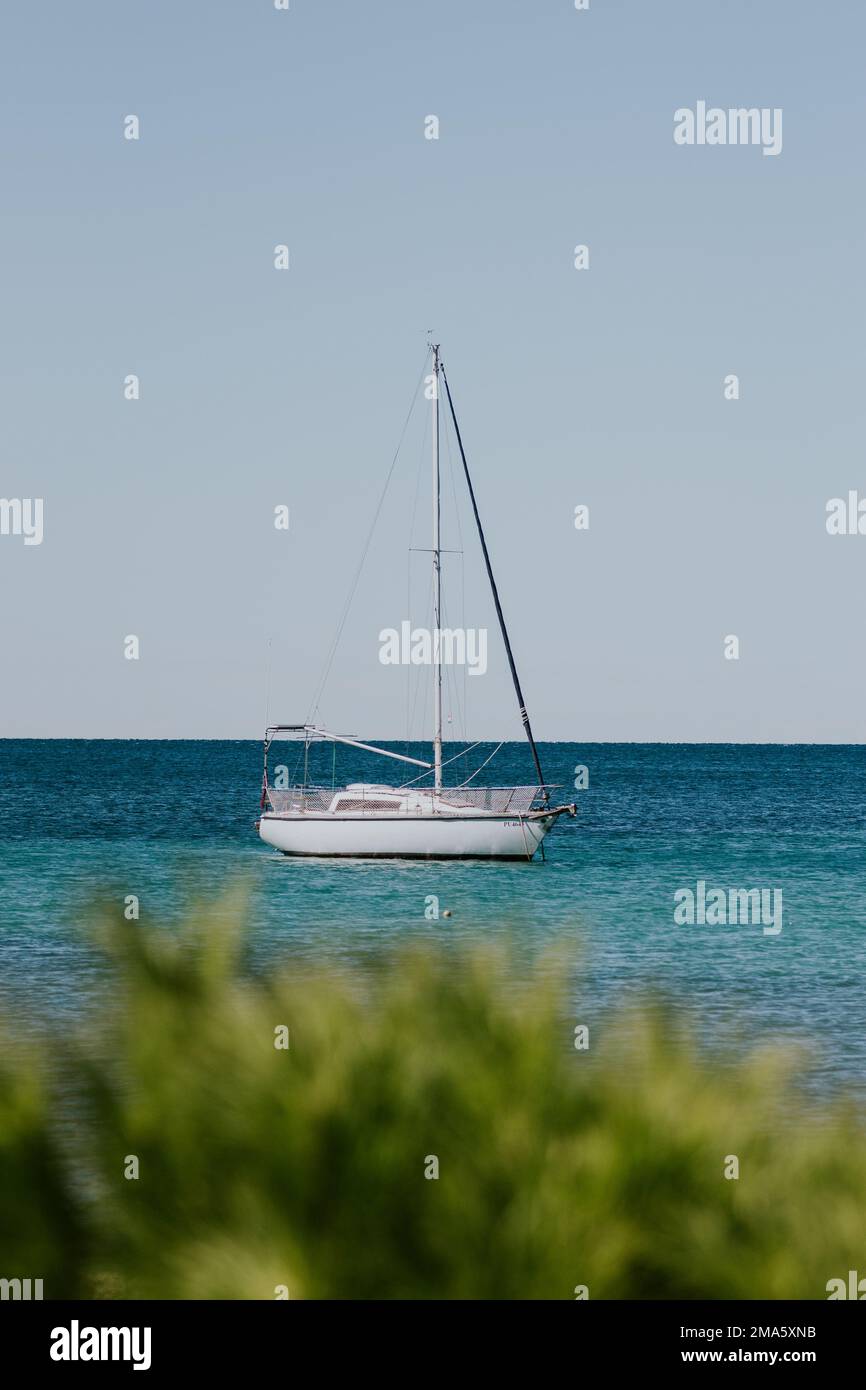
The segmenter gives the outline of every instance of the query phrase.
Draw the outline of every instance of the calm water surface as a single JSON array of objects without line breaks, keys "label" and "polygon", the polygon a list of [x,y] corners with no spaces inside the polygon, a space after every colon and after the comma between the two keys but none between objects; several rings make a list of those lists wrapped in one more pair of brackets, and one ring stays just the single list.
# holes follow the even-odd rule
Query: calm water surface
[{"label": "calm water surface", "polygon": [[[511,937],[527,955],[556,944],[574,964],[570,986],[577,1020],[603,1031],[613,1005],[653,991],[686,1004],[702,1041],[753,1045],[770,1037],[805,1048],[814,1072],[811,1084],[827,1094],[842,1083],[866,1091],[866,748],[838,746],[646,745],[541,745],[546,775],[581,805],[577,820],[562,820],[547,841],[547,861],[522,864],[292,861],[275,854],[255,837],[261,750],[253,741],[0,741],[0,1001],[43,1021],[73,1015],[105,988],[104,968],[83,941],[80,928],[97,893],[139,896],[142,920],[130,930],[174,923],[191,897],[213,894],[242,877],[250,892],[250,954],[253,969],[270,970],[298,957],[360,971],[380,944],[415,938],[453,944]],[[756,926],[675,926],[673,893],[700,880],[721,888],[781,888],[784,928],[775,938]],[[495,759],[495,782],[532,781],[525,747],[509,744]],[[383,760],[341,749],[340,780],[383,780]],[[454,915],[432,924],[423,915],[429,893]],[[590,789],[571,792],[576,764],[590,767]],[[311,772],[330,782],[331,754]]]}]

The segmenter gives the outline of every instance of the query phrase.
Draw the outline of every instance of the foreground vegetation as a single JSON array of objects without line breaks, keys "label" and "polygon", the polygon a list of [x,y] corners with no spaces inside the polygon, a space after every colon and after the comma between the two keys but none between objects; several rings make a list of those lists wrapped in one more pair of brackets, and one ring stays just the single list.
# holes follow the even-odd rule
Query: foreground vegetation
[{"label": "foreground vegetation", "polygon": [[521,982],[503,959],[412,951],[384,958],[362,988],[323,972],[292,972],[266,983],[241,979],[236,912],[203,913],[178,937],[121,922],[103,933],[118,979],[109,1010],[75,1038],[62,1037],[30,1058],[6,1047],[0,1069],[0,1276],[44,1278],[46,1297],[290,1298],[573,1298],[579,1285],[593,1298],[826,1298],[826,1283],[866,1260],[866,1141],[852,1112],[802,1115],[781,1063],[770,1056],[707,1070],[659,1015],[630,1016],[584,1052],[572,1046],[573,1026],[550,967]]}]

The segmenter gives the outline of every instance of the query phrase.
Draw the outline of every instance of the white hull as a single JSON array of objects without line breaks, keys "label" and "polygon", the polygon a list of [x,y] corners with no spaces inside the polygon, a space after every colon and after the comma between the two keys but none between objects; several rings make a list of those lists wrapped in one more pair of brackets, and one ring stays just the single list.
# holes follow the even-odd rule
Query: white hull
[{"label": "white hull", "polygon": [[468,815],[364,816],[261,815],[259,832],[262,840],[288,855],[436,859],[455,858],[531,859],[561,812],[557,809],[548,813],[519,816]]}]

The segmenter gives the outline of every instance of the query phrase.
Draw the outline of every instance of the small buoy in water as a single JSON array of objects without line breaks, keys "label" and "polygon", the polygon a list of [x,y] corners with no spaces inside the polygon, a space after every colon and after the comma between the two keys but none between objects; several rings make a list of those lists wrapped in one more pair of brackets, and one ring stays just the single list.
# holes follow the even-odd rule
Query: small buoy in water
[{"label": "small buoy in water", "polygon": [[445,918],[449,918],[453,915],[450,909],[444,909],[442,915]]}]

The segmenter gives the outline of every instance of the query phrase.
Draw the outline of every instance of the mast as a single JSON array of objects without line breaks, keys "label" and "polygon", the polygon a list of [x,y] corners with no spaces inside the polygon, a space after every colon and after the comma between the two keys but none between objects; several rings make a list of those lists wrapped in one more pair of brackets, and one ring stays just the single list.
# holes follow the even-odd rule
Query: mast
[{"label": "mast", "polygon": [[444,381],[450,413],[453,422],[473,511],[500,629],[504,644],[524,730],[529,743],[539,783],[542,789],[545,804],[549,804],[549,794],[545,786],[539,755],[532,731],[506,626],[473,487],[460,431],[444,366],[438,366]]},{"label": "mast", "polygon": [[433,357],[432,427],[433,449],[433,609],[434,623],[433,646],[434,702],[434,787],[438,792],[442,785],[442,678],[441,655],[441,577],[440,526],[441,514],[440,491],[439,404],[440,345],[434,343],[432,347]]}]

